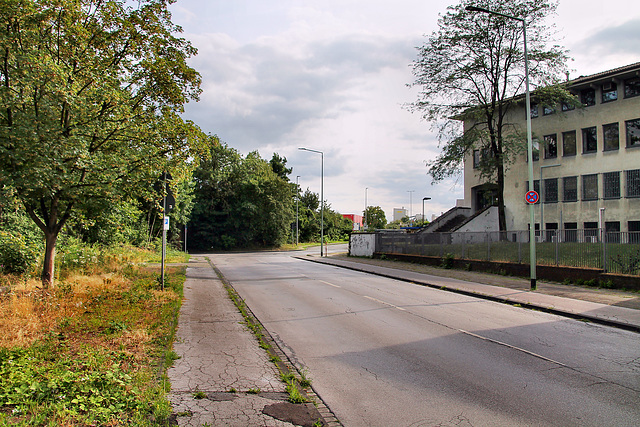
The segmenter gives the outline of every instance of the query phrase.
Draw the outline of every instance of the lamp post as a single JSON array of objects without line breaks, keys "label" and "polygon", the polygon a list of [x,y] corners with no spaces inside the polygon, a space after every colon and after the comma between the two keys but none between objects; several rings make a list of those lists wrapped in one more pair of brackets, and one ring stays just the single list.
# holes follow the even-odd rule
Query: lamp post
[{"label": "lamp post", "polygon": [[409,219],[411,222],[412,210],[412,193],[416,191],[414,190],[407,190],[407,191],[410,195],[410,204],[409,215]]},{"label": "lamp post", "polygon": [[366,187],[365,190],[365,203],[364,218],[364,222],[363,229],[367,224],[367,205],[368,207],[367,198],[368,187]]},{"label": "lamp post", "polygon": [[425,201],[430,200],[432,199],[429,197],[424,197],[422,203],[422,226],[424,229],[425,218],[425,214],[424,205]]},{"label": "lamp post", "polygon": [[[505,14],[474,6],[467,6],[466,11],[485,13],[515,20],[522,23],[524,44],[526,105],[527,133],[527,145],[528,173],[529,189],[533,191],[533,153],[531,115],[531,108],[529,82],[528,57],[527,47],[526,24],[525,19]],[[529,203],[530,223],[530,228],[529,232],[530,244],[530,276],[531,290],[536,290],[536,257],[535,234],[535,219],[534,204]]]},{"label": "lamp post", "polygon": [[300,176],[296,176],[296,246],[298,246],[299,242],[299,180]]},{"label": "lamp post", "polygon": [[321,151],[301,147],[299,150],[307,151],[316,153],[321,154],[321,192],[320,196],[321,214],[321,246],[320,244],[321,250],[321,258],[323,255],[323,245],[324,247],[323,231],[324,227],[323,223],[324,209],[323,186],[324,178],[324,153]]}]

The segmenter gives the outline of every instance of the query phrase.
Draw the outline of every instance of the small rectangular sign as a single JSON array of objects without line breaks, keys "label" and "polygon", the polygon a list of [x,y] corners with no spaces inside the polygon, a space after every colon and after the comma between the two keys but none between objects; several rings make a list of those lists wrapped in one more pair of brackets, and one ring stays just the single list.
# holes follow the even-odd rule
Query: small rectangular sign
[{"label": "small rectangular sign", "polygon": [[164,218],[164,225],[163,229],[165,230],[169,230],[169,218],[170,217],[166,216]]}]

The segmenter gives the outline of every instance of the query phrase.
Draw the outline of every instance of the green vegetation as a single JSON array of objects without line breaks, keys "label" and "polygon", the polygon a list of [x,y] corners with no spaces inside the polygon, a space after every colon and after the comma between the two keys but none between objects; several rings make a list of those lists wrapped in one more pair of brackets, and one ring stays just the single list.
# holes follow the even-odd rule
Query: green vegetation
[{"label": "green vegetation", "polygon": [[103,222],[111,209],[118,214],[109,217],[116,225],[128,208],[137,209],[129,204],[129,200],[152,202],[152,186],[161,171],[171,170],[175,176],[187,176],[203,145],[210,141],[197,126],[180,118],[185,103],[199,95],[200,75],[186,63],[197,52],[186,40],[176,36],[181,30],[171,22],[167,3],[148,0],[132,3],[120,0],[106,2],[21,0],[8,0],[0,8],[0,49],[3,53],[3,65],[0,71],[0,104],[0,180],[3,184],[3,196],[19,200],[20,208],[44,235],[44,254],[41,277],[44,288],[53,284],[57,238],[69,223],[86,223],[88,229],[97,211]]},{"label": "green vegetation", "polygon": [[144,267],[151,252],[132,248],[103,248],[97,252],[93,246],[74,243],[73,259],[91,258],[91,265],[81,262],[66,262],[59,269],[59,285],[52,289],[37,288],[38,281],[27,277],[11,282],[10,291],[0,298],[0,425],[128,425],[151,426],[163,423],[172,412],[165,395],[169,384],[164,372],[178,356],[171,349],[185,275],[185,267],[168,268],[165,291],[160,290],[157,280],[159,268]]}]

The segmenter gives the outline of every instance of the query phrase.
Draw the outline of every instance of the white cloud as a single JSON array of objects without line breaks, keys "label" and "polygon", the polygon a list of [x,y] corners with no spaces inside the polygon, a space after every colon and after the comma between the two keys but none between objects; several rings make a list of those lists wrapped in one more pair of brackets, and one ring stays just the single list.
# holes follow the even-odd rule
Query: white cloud
[{"label": "white cloud", "polygon": [[[428,215],[448,210],[462,194],[462,184],[451,180],[432,186],[424,162],[438,155],[437,139],[429,125],[401,107],[415,100],[417,92],[405,86],[413,81],[410,64],[416,57],[415,47],[423,43],[422,35],[437,30],[438,13],[444,13],[451,1],[399,0],[393,3],[383,0],[280,0],[276,3],[253,0],[180,0],[172,7],[175,22],[184,27],[183,37],[190,39],[200,52],[190,63],[203,75],[203,92],[200,102],[187,105],[186,115],[206,131],[217,134],[231,146],[245,153],[256,149],[268,160],[274,151],[288,158],[288,166],[294,168],[292,179],[299,174],[301,187],[320,193],[320,155],[298,151],[300,146],[325,151],[325,197],[334,208],[345,213],[359,213],[364,207],[364,189],[368,186],[369,204],[381,206],[389,217],[394,207],[409,206],[409,190],[413,190],[413,213],[421,212],[422,197],[433,197],[425,205]],[[563,0],[554,19],[576,59],[573,66],[581,74],[589,74],[637,61],[638,15],[628,0],[612,0],[605,4],[591,0]],[[621,11],[625,12],[626,23],[619,20]]]}]

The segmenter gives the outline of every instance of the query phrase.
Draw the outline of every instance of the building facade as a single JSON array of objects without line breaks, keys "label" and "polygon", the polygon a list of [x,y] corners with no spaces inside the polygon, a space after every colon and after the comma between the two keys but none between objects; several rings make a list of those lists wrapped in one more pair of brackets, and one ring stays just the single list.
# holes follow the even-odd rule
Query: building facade
[{"label": "building facade", "polygon": [[[568,88],[585,107],[572,109],[567,105],[538,105],[533,98],[531,108],[534,156],[534,188],[541,197],[535,208],[536,229],[551,230],[593,229],[602,228],[609,232],[640,231],[640,62],[628,66],[569,81]],[[505,211],[508,230],[527,230],[529,226],[529,208],[524,196],[529,189],[527,155],[525,151],[508,168],[505,174]],[[477,212],[493,202],[495,185],[480,178],[477,167],[484,151],[478,149],[469,154],[464,160],[464,205]],[[509,122],[526,130],[526,114],[523,102],[521,107],[512,110]],[[465,129],[472,125],[465,122]]]}]

